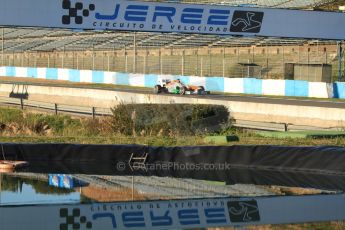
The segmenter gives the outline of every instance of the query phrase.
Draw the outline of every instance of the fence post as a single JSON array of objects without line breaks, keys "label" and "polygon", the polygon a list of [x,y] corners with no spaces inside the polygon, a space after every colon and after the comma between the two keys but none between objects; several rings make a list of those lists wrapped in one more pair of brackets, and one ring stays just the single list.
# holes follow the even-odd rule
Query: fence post
[{"label": "fence post", "polygon": [[76,57],[76,67],[79,71],[79,56],[77,52]]},{"label": "fence post", "polygon": [[127,74],[128,70],[128,57],[126,52],[125,54],[125,71]]},{"label": "fence post", "polygon": [[93,44],[92,47],[92,70],[95,70],[95,50]]},{"label": "fence post", "polygon": [[159,53],[159,59],[160,73],[162,76],[163,72],[163,65],[162,56],[162,52],[160,48]]},{"label": "fence post", "polygon": [[182,62],[181,75],[184,76],[185,69],[184,71],[185,67],[185,50],[183,50],[182,53],[182,61],[181,59]]},{"label": "fence post", "polygon": [[203,59],[201,56],[200,61],[200,76],[203,77]]},{"label": "fence post", "polygon": [[113,71],[116,72],[117,65],[116,63],[117,59],[116,61],[117,57],[117,52],[114,52],[113,57]]},{"label": "fence post", "polygon": [[72,69],[73,69],[77,68],[75,66],[75,53],[76,52],[72,51]]},{"label": "fence post", "polygon": [[222,74],[224,79],[225,75],[225,46],[223,49],[223,55],[222,66],[222,70],[223,74]]},{"label": "fence post", "polygon": [[269,76],[269,57],[268,59],[269,55],[269,50],[266,42],[266,77],[268,80]]},{"label": "fence post", "polygon": [[288,130],[288,124],[286,123],[284,123],[284,131],[287,132]]},{"label": "fence post", "polygon": [[211,51],[212,50],[208,49],[209,63],[209,76],[213,75],[212,74],[212,62]]},{"label": "fence post", "polygon": [[21,53],[21,66],[24,67],[24,53]]},{"label": "fence post", "polygon": [[[102,57],[101,66],[100,70],[103,71],[105,71],[105,60],[104,56],[105,58],[105,53],[104,52],[100,53],[103,55],[101,55]],[[99,57],[98,59],[100,59]]]},{"label": "fence post", "polygon": [[64,67],[64,61],[65,49],[65,45],[63,48],[62,59],[61,58],[62,61],[62,65],[61,63],[63,69]]},{"label": "fence post", "polygon": [[96,114],[95,109],[95,107],[92,107],[92,119],[95,119]]},{"label": "fence post", "polygon": [[110,57],[108,53],[107,56],[107,71],[110,71]]},{"label": "fence post", "polygon": [[338,60],[338,81],[341,81],[342,79],[342,65],[343,51],[342,44],[339,40],[337,43],[337,48],[338,52],[337,50]]},{"label": "fence post", "polygon": [[36,69],[37,65],[37,51],[34,56],[34,66]]},{"label": "fence post", "polygon": [[116,62],[116,58],[117,54],[114,52],[112,58],[112,71],[116,72],[116,66],[117,68]]},{"label": "fence post", "polygon": [[55,52],[54,63],[54,67],[57,68],[58,66],[58,52],[54,51]]},{"label": "fence post", "polygon": [[47,63],[48,68],[50,68],[50,54],[48,52]]},{"label": "fence post", "polygon": [[195,73],[196,77],[197,76],[199,72],[198,70],[199,66],[199,53],[197,48],[196,53],[196,58]]},{"label": "fence post", "polygon": [[252,63],[255,63],[255,46],[252,46]]},{"label": "fence post", "polygon": [[309,73],[310,59],[310,48],[308,44],[307,55],[307,65],[308,63],[307,70],[307,77],[309,81],[309,75],[310,71]]},{"label": "fence post", "polygon": [[127,74],[128,70],[128,60],[126,46],[124,46],[124,50],[125,64],[125,71]]},{"label": "fence post", "polygon": [[238,46],[237,48],[237,63],[241,62],[240,61],[240,50]]},{"label": "fence post", "polygon": [[[319,58],[320,57],[319,54],[319,43],[317,40],[317,56],[315,57]],[[317,62],[321,62],[321,60],[314,60]],[[316,74],[316,71],[315,72]]]},{"label": "fence post", "polygon": [[143,65],[143,74],[146,74],[147,62],[147,58],[148,52],[149,51],[145,50],[144,60]]},{"label": "fence post", "polygon": [[84,65],[85,59],[87,56],[85,52],[84,55],[82,57],[82,62],[81,66],[82,64],[81,68],[84,69],[85,69]]},{"label": "fence post", "polygon": [[23,98],[21,96],[20,101],[21,109],[23,110],[24,109],[24,105]]},{"label": "fence post", "polygon": [[285,50],[283,45],[282,47],[282,68],[284,71],[285,61]]},{"label": "fence post", "polygon": [[55,115],[59,114],[58,113],[58,107],[57,103],[54,103]]},{"label": "fence post", "polygon": [[170,51],[169,56],[167,59],[168,59],[167,62],[170,65],[168,66],[169,70],[168,73],[171,74],[173,74],[175,70],[178,70],[179,65],[173,61],[171,60],[174,60],[174,54],[173,47],[170,47]]}]

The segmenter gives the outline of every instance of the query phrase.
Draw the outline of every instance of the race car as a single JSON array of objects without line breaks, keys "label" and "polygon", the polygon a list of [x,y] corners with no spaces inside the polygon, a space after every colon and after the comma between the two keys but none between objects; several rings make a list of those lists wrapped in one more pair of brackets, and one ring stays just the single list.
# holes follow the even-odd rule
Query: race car
[{"label": "race car", "polygon": [[178,94],[182,95],[187,94],[192,94],[201,95],[210,94],[210,92],[205,90],[203,86],[200,86],[186,85],[181,82],[180,79],[174,80],[166,79],[162,79],[154,88],[154,93],[156,94],[163,93]]}]

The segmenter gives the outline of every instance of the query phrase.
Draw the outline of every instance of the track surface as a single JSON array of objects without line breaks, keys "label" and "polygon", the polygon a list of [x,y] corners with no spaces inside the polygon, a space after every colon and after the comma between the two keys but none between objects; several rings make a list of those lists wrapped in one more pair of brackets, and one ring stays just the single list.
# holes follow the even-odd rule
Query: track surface
[{"label": "track surface", "polygon": [[[288,98],[279,98],[259,96],[237,95],[221,94],[217,93],[213,93],[209,95],[172,95],[175,97],[184,97],[203,98],[217,100],[246,102],[255,103],[274,104],[278,104],[300,106],[325,107],[324,108],[345,108],[345,101],[337,101],[310,99],[300,98],[302,99]],[[5,77],[0,77],[0,84],[30,85],[45,86],[59,87],[82,88],[97,89],[101,90],[127,92],[131,93],[152,94],[152,90],[147,88],[124,86],[107,85],[103,84],[102,85],[83,83],[76,83],[61,81],[51,80],[51,81],[32,79],[16,78],[16,79]],[[167,94],[161,94],[164,95],[169,95]]]}]

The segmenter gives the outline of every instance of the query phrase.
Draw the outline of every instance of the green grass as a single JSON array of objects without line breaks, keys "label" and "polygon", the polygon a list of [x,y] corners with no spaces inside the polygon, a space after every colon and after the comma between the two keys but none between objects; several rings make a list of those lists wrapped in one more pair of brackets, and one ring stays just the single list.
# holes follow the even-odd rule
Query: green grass
[{"label": "green grass", "polygon": [[[0,122],[6,125],[5,131],[0,129],[0,142],[20,142],[43,143],[72,143],[95,144],[138,144],[158,146],[204,145],[220,145],[215,142],[209,141],[204,139],[208,134],[187,136],[173,135],[168,136],[160,135],[137,135],[135,136],[123,135],[111,129],[110,121],[105,118],[100,119],[82,118],[75,118],[65,115],[55,115],[31,113],[26,110],[21,110],[13,108],[2,108],[0,110]],[[228,128],[212,135],[216,136],[218,135],[229,136],[233,135],[238,136],[239,141],[223,143],[221,145],[275,145],[298,146],[306,146],[329,145],[345,146],[345,137],[339,136],[330,139],[325,137],[321,137],[317,139],[310,137],[299,139],[288,138],[268,137],[260,136],[254,131],[232,128]],[[13,125],[16,129],[15,132],[9,130]],[[50,131],[43,130],[46,125]]]},{"label": "green grass", "polygon": [[256,134],[263,137],[272,138],[284,139],[287,138],[310,138],[314,139],[331,138],[344,138],[345,136],[345,132],[337,131],[292,131],[286,132],[266,131],[257,131]]},{"label": "green grass", "polygon": [[239,141],[239,140],[238,136],[234,135],[226,135],[220,136],[216,135],[218,136],[208,136],[204,137],[204,142],[206,143],[223,145],[221,144],[227,144],[229,142],[235,142]]},{"label": "green grass", "polygon": [[23,116],[23,115],[22,111],[17,109],[12,109],[8,108],[10,109],[0,109],[0,123],[4,123],[17,122],[21,120]]}]

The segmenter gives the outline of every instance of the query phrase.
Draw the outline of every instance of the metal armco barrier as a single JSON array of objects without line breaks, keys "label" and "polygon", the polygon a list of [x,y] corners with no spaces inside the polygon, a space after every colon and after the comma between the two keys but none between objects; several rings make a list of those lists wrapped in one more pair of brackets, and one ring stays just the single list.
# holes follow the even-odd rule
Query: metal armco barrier
[{"label": "metal armco barrier", "polygon": [[103,108],[89,107],[72,105],[68,105],[52,103],[43,102],[21,99],[23,98],[16,98],[0,97],[0,104],[6,105],[17,106],[21,107],[21,109],[33,109],[46,110],[52,112],[56,114],[61,113],[66,113],[70,114],[83,116],[88,115],[92,116],[94,118],[97,116],[108,116],[112,114],[110,108]]}]

